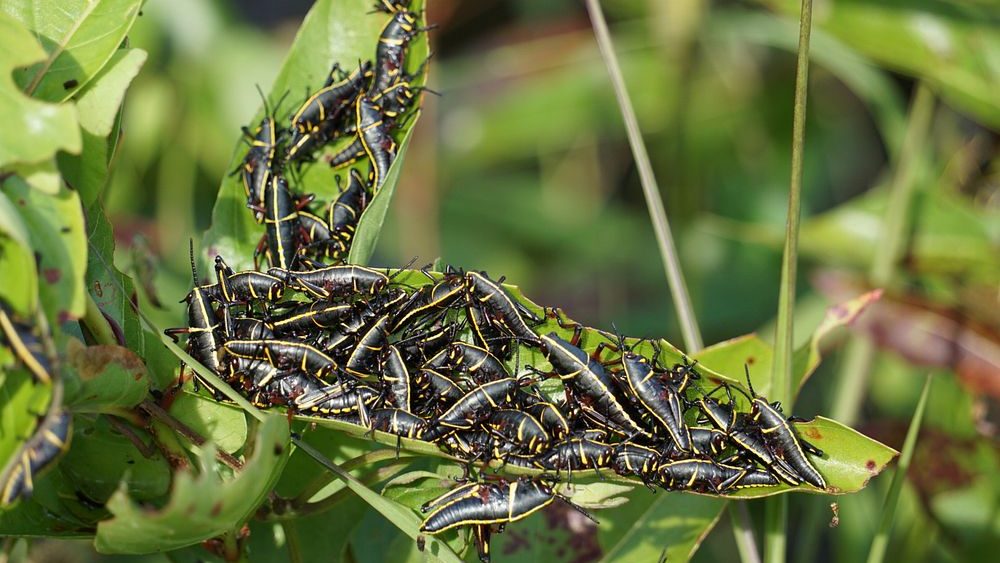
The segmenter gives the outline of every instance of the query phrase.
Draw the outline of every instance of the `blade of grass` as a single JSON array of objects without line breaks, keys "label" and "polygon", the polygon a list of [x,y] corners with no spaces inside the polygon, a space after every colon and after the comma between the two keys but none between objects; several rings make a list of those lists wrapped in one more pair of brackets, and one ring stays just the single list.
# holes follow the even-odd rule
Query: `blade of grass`
[{"label": "blade of grass", "polygon": [[[358,495],[406,534],[415,540],[420,536],[420,520],[413,512],[371,490],[349,473],[330,461],[317,450],[299,438],[293,436],[292,442],[330,471],[343,480],[350,489]],[[453,563],[461,563],[461,559],[453,552],[447,544],[432,537],[425,536],[425,548],[424,555],[430,558]]]},{"label": "blade of grass", "polygon": [[[586,4],[600,52],[606,65],[625,124],[630,145],[640,177],[640,181],[657,242],[687,352],[695,353],[704,347],[701,334],[682,272],[665,209],[638,123],[615,52],[611,36],[598,0],[587,0]],[[735,539],[742,563],[758,563],[760,558],[746,506],[729,511]],[[655,500],[648,513],[653,513],[658,505],[665,501],[665,496]]]},{"label": "blade of grass", "polygon": [[677,312],[682,334],[688,353],[695,353],[704,346],[684,279],[663,203],[636,117],[614,49],[609,30],[598,0],[587,0],[587,7],[600,51],[608,70],[618,103],[624,120],[631,149],[635,159],[646,203],[654,230],[672,296]]},{"label": "blade of grass", "polygon": [[[876,287],[884,287],[890,283],[897,263],[905,248],[909,230],[911,203],[915,185],[914,177],[929,129],[934,107],[934,97],[929,87],[921,81],[918,86],[910,108],[906,131],[891,183],[885,218],[869,273],[869,282]],[[836,395],[831,409],[832,417],[848,425],[854,425],[866,390],[871,363],[875,355],[875,348],[871,341],[859,336],[853,336],[850,341],[845,352],[844,368],[839,375]]]},{"label": "blade of grass", "polygon": [[[793,315],[795,306],[799,226],[801,211],[802,173],[808,85],[809,54],[812,14],[812,0],[801,0],[799,42],[796,69],[796,79],[793,118],[792,156],[790,186],[781,276],[771,391],[771,399],[782,402],[790,410],[794,398],[791,393],[793,340]],[[788,501],[785,495],[767,501],[765,507],[764,559],[772,563],[783,563],[786,558],[787,541],[786,528]]]},{"label": "blade of grass", "polygon": [[913,415],[903,446],[896,471],[884,504],[879,526],[871,546],[868,558],[868,563],[883,563],[894,521],[894,516],[898,503],[900,492],[913,456],[933,376],[929,373],[926,377],[922,392]]}]

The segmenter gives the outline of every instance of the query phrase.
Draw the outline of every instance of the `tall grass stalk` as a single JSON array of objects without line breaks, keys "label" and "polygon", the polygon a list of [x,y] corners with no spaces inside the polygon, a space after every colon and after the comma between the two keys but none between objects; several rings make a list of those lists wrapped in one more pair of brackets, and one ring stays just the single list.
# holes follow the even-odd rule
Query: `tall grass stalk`
[{"label": "tall grass stalk", "polygon": [[614,49],[609,30],[598,0],[587,0],[587,6],[601,55],[607,67],[619,106],[624,120],[631,149],[635,159],[647,207],[654,230],[674,304],[676,308],[685,346],[688,353],[693,353],[703,348],[703,342],[683,275],[664,206],[637,120]]},{"label": "tall grass stalk", "polygon": [[[929,87],[921,81],[917,88],[910,108],[906,131],[892,178],[884,223],[875,250],[875,255],[869,271],[869,281],[873,286],[884,287],[891,282],[895,267],[906,246],[910,220],[910,210],[915,183],[914,178],[929,130],[934,108],[934,97]],[[839,374],[836,394],[831,411],[833,418],[847,425],[854,425],[865,393],[872,362],[875,356],[874,346],[869,340],[855,335],[846,346],[843,369]]]},{"label": "tall grass stalk", "polygon": [[[786,409],[790,409],[794,399],[791,388],[792,375],[793,317],[796,293],[797,259],[801,202],[803,157],[808,88],[809,51],[812,15],[812,0],[801,0],[800,28],[796,70],[796,81],[793,114],[793,131],[790,186],[781,276],[771,391],[771,398],[786,405]],[[787,495],[780,495],[765,502],[764,556],[766,561],[774,563],[785,563],[787,543],[786,525],[788,505]]]},{"label": "tall grass stalk", "polygon": [[928,374],[925,380],[922,392],[915,410],[905,439],[900,457],[888,494],[884,503],[878,529],[871,546],[868,558],[868,563],[882,563],[884,559],[891,533],[900,492],[913,456],[932,380],[932,375]]}]

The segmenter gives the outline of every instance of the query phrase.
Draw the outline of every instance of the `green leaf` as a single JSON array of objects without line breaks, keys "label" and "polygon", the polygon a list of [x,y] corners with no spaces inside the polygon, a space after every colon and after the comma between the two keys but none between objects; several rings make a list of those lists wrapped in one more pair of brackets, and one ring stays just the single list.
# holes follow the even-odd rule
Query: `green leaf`
[{"label": "green leaf", "polygon": [[22,315],[28,315],[37,309],[38,293],[38,280],[35,259],[31,249],[28,231],[17,210],[6,194],[0,191],[0,272],[21,272],[16,276],[9,276],[0,289],[0,296],[6,304]]},{"label": "green leaf", "polygon": [[287,458],[289,435],[287,421],[281,416],[272,416],[265,421],[256,435],[255,450],[242,470],[228,479],[214,459],[214,447],[202,448],[197,458],[201,475],[194,476],[189,470],[175,473],[171,498],[162,509],[149,509],[133,502],[123,488],[114,494],[106,506],[115,517],[99,524],[94,546],[100,553],[144,553],[172,550],[206,540],[241,526],[254,512],[274,485]]},{"label": "green leaf", "polygon": [[[872,476],[878,474],[895,453],[889,448],[847,427],[827,419],[819,418],[812,421],[795,425],[802,437],[827,453],[823,458],[810,457],[829,485],[828,493],[836,494],[861,490]],[[747,391],[743,367],[748,365],[755,393],[764,396],[769,394],[773,352],[771,346],[752,333],[704,349],[689,359],[698,361],[698,368],[704,379],[700,384],[707,389],[722,381]],[[819,361],[812,351],[833,328],[851,320],[870,302],[875,294],[866,294],[858,298],[834,307],[813,336],[809,344],[798,352],[798,365],[805,369]],[[359,438],[371,437],[382,444],[395,446],[398,437],[382,432],[371,433],[368,429],[345,421],[297,416],[318,426],[337,430]],[[726,498],[757,498],[794,491],[818,492],[807,484],[795,488],[784,486],[744,490],[729,494]],[[389,270],[396,282],[417,287],[431,283],[430,278],[439,278],[442,274],[431,272]],[[591,353],[602,343],[617,344],[616,336],[583,326],[581,347]],[[404,450],[420,454],[446,458],[451,458],[434,444],[402,438],[399,443]],[[685,359],[684,354],[664,340],[658,340],[660,363],[667,366]],[[520,363],[533,365],[544,371],[548,365],[543,355],[534,350],[521,350]],[[553,331],[568,339],[573,329],[561,327],[555,319],[548,319],[536,328],[539,332]],[[626,338],[626,343],[641,354],[651,356],[658,353],[652,342]],[[510,476],[539,475],[538,470],[507,465],[499,470]],[[515,286],[507,285],[506,290],[532,311],[541,314],[541,308],[525,298]],[[637,480],[603,472],[601,480],[641,487],[641,483]],[[593,472],[581,472],[574,476],[574,483],[588,484],[597,477]],[[750,407],[742,393],[734,393],[733,399],[745,410]],[[573,323],[569,318],[563,324]]]},{"label": "green leaf", "polygon": [[50,386],[35,383],[30,373],[21,367],[5,371],[6,378],[0,388],[0,427],[3,431],[0,435],[0,462],[3,468],[2,476],[6,474],[25,441],[33,434],[38,422],[38,417],[45,413],[51,399],[52,391]]},{"label": "green leaf", "polygon": [[[29,95],[52,102],[64,101],[73,95],[90,81],[104,66],[119,47],[131,28],[142,4],[142,0],[10,0],[3,3],[3,10],[21,22],[38,38],[45,50],[44,61],[16,72],[17,82]],[[26,62],[36,62],[37,58]]]},{"label": "green leaf", "polygon": [[62,187],[56,195],[49,195],[32,188],[22,179],[15,176],[7,179],[1,187],[21,214],[24,223],[28,228],[32,248],[40,257],[38,269],[44,282],[40,288],[42,303],[51,324],[56,325],[71,319],[83,317],[85,300],[83,283],[87,257],[87,241],[83,215],[78,194]]},{"label": "green leaf", "polygon": [[143,456],[134,444],[109,424],[107,416],[97,417],[76,417],[71,448],[60,462],[59,469],[72,485],[73,489],[95,503],[104,504],[117,490],[124,487],[130,497],[140,501],[150,501],[161,498],[168,493],[171,481],[171,469],[165,458],[154,446],[150,435],[142,429],[131,428],[136,438],[142,441],[150,451],[150,457]]},{"label": "green leaf", "polygon": [[146,60],[148,54],[140,49],[122,49],[115,52],[108,63],[89,85],[77,94],[77,106],[80,112],[80,123],[85,131],[99,137],[107,137],[112,130],[126,91]]},{"label": "green leaf", "polygon": [[792,381],[793,389],[799,391],[819,365],[822,359],[820,346],[823,340],[836,329],[850,324],[870,305],[881,297],[882,290],[874,290],[866,293],[846,302],[829,307],[819,325],[814,331],[809,341],[793,353]]},{"label": "green leaf", "polygon": [[705,348],[693,356],[699,363],[699,370],[702,366],[723,373],[732,374],[742,388],[746,389],[745,369],[749,371],[752,385],[758,394],[767,396],[770,391],[770,375],[773,362],[773,350],[771,345],[763,340],[756,334],[748,334],[715,344]]},{"label": "green leaf", "polygon": [[80,155],[59,154],[59,167],[68,183],[80,193],[84,206],[89,208],[95,200],[101,196],[108,180],[113,143],[108,138],[114,127],[126,90],[146,60],[146,52],[140,49],[119,49],[97,77],[76,95],[77,104],[80,114],[80,124],[82,128],[83,149]]},{"label": "green leaf", "polygon": [[[907,256],[907,266],[916,271],[941,273],[991,284],[1000,276],[1000,264],[994,258],[998,244],[994,227],[998,219],[996,212],[974,206],[964,199],[942,190],[927,188],[915,195],[914,223],[921,226],[915,231]],[[870,191],[825,213],[811,218],[802,224],[801,245],[802,252],[834,264],[846,264],[867,268],[873,258],[887,206],[887,192],[882,189]]]},{"label": "green leaf", "polygon": [[75,370],[82,385],[76,392],[74,397],[67,397],[67,405],[75,412],[111,412],[136,406],[148,395],[150,386],[146,368],[141,358],[127,348],[115,345],[101,345],[85,346],[77,340],[70,340],[67,350],[68,362]]},{"label": "green leaf", "polygon": [[[351,68],[359,60],[373,60],[379,34],[389,16],[380,12],[372,13],[371,0],[318,0],[308,13],[270,90],[269,99],[275,101],[288,93],[292,102],[279,110],[278,122],[285,125],[305,92],[314,90],[321,86],[334,61]],[[222,180],[212,217],[212,226],[206,234],[203,246],[210,255],[222,254],[235,269],[251,268],[253,251],[265,229],[255,223],[252,214],[245,206],[245,197],[240,179],[234,175],[228,175]],[[372,200],[359,222],[355,237],[363,241],[352,246],[350,260],[367,261],[373,248],[397,180],[411,131],[416,121],[415,117],[407,120],[404,126],[394,135],[400,145],[399,153],[381,190]],[[347,168],[333,173],[321,159],[303,166],[299,182],[291,184],[295,190],[316,195],[318,201],[325,203],[340,195],[334,177],[336,173],[346,177]],[[414,72],[429,55],[426,34],[420,34],[410,45],[407,56],[407,71]],[[227,170],[235,170],[246,154],[246,144],[240,140]],[[415,0],[410,8],[423,14],[423,0]],[[363,159],[354,164],[361,172],[367,169],[367,160]],[[254,128],[263,116],[262,110],[250,122]],[[414,84],[423,85],[426,77],[419,77]],[[326,152],[332,152],[337,147],[329,147]]]},{"label": "green leaf", "polygon": [[[39,162],[50,158],[60,149],[76,153],[81,149],[80,135],[76,123],[76,110],[71,106],[58,106],[31,99],[22,94],[10,76],[14,69],[27,66],[45,57],[45,52],[38,44],[32,34],[6,13],[0,12],[0,122],[4,123],[4,134],[0,140],[0,168],[15,162]],[[7,9],[8,4],[4,2],[3,9]]]},{"label": "green leaf", "polygon": [[665,551],[667,561],[688,561],[719,518],[725,506],[725,500],[707,498],[684,494],[672,494],[664,493],[653,495],[643,488],[638,488],[627,495],[630,500],[624,506],[599,514],[598,539],[604,551],[603,561],[659,561]]},{"label": "green leaf", "polygon": [[[255,560],[273,562],[318,561],[341,561],[353,531],[360,525],[364,512],[370,508],[362,499],[353,496],[338,504],[336,509],[318,515],[284,521],[283,523],[252,521],[250,525],[249,551]],[[289,551],[292,533],[296,536],[300,558],[296,560],[291,557]],[[199,555],[204,556],[204,549]]]},{"label": "green leaf", "polygon": [[84,505],[79,499],[76,488],[64,475],[61,469],[65,456],[59,462],[57,470],[47,471],[34,482],[34,493],[30,499],[20,501],[14,506],[6,510],[0,510],[0,534],[22,536],[72,537],[92,537],[98,521],[107,517],[107,513],[102,509],[91,504]]},{"label": "green leaf", "polygon": [[[815,26],[832,34],[882,65],[925,80],[937,88],[945,100],[996,128],[1000,128],[1000,105],[996,93],[1000,80],[1000,67],[996,63],[995,54],[1000,48],[1000,13],[992,6],[940,0],[844,0],[831,3],[815,13]],[[770,4],[785,14],[796,15],[800,4],[795,0],[769,0]]]},{"label": "green leaf", "polygon": [[239,450],[247,440],[248,432],[246,416],[241,410],[232,408],[204,396],[191,393],[180,393],[170,407],[170,414],[226,453],[233,453]]},{"label": "green leaf", "polygon": [[899,454],[895,450],[835,421],[822,417],[817,417],[812,420],[792,425],[799,437],[814,445],[825,453],[823,457],[806,455],[829,485],[825,492],[804,484],[795,488],[785,485],[760,489],[744,489],[726,496],[732,498],[759,498],[791,491],[830,494],[845,494],[858,491],[865,487],[872,478],[882,472],[890,461]]},{"label": "green leaf", "polygon": [[[374,251],[391,200],[398,182],[408,144],[413,133],[413,129],[409,128],[400,144],[400,149],[388,172],[385,182],[379,192],[364,211],[358,223],[347,261],[353,264],[367,264]],[[415,116],[410,122],[417,121]]]},{"label": "green leaf", "polygon": [[561,484],[556,491],[565,496],[574,503],[586,509],[599,510],[613,508],[624,505],[629,501],[625,495],[637,487],[619,483],[601,482],[582,484]]},{"label": "green leaf", "polygon": [[131,279],[118,270],[114,263],[115,240],[112,226],[109,221],[100,202],[96,200],[86,211],[88,231],[88,245],[86,279],[86,287],[91,297],[103,314],[117,336],[124,339],[124,344],[140,356],[146,358],[145,337],[141,322],[133,305],[137,301],[134,284]]}]

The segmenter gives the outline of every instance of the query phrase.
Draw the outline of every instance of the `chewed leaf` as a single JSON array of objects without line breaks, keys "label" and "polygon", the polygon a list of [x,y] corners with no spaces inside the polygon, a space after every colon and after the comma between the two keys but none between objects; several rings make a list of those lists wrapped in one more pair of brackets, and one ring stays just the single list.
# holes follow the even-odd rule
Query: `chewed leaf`
[{"label": "chewed leaf", "polygon": [[228,478],[214,459],[214,448],[204,448],[198,457],[200,474],[195,475],[190,471],[180,471],[175,474],[171,498],[161,509],[150,509],[137,505],[122,488],[108,501],[107,507],[114,517],[99,524],[94,544],[98,551],[104,553],[136,554],[176,549],[203,541],[240,526],[252,515],[276,482],[290,450],[288,425],[284,418],[275,416],[267,419],[259,429],[255,442],[255,450],[241,471]]},{"label": "chewed leaf", "polygon": [[18,19],[38,37],[44,38],[45,53],[42,61],[18,72],[17,79],[26,92],[38,98],[54,102],[66,100],[91,80],[104,66],[119,47],[138,15],[143,0],[11,0],[4,3],[4,10]]},{"label": "chewed leaf", "polygon": [[32,99],[24,95],[11,77],[11,72],[16,68],[25,67],[45,58],[46,53],[27,29],[4,11],[0,11],[0,77],[0,95],[4,100],[4,104],[0,105],[0,122],[4,123],[4,133],[0,139],[0,167],[17,162],[31,163],[50,159],[59,149],[78,154],[81,148],[81,138],[76,119],[76,110],[71,106],[59,106]]},{"label": "chewed leaf", "polygon": [[69,341],[67,348],[68,362],[76,370],[81,386],[67,402],[73,412],[106,412],[133,407],[141,402],[148,395],[150,386],[146,368],[141,358],[127,348],[115,345],[101,345],[85,346],[76,339]]}]

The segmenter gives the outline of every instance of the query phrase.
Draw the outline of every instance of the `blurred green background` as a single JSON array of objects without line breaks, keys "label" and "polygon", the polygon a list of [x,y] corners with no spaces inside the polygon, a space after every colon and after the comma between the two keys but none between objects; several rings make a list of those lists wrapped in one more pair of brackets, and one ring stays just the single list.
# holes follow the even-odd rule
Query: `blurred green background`
[{"label": "blurred green background", "polygon": [[[836,398],[856,387],[864,401],[853,425],[875,438],[899,448],[925,372],[936,372],[929,409],[890,547],[898,560],[990,560],[1000,546],[1000,482],[997,451],[1000,343],[1000,8],[991,0],[842,0],[816,2],[807,126],[797,332],[804,341],[829,305],[865,292],[892,181],[912,182],[913,196],[905,205],[905,250],[881,301],[844,335],[794,408],[797,416],[830,415]],[[428,1],[433,58],[429,85],[442,96],[428,96],[373,264],[390,266],[434,260],[505,276],[538,303],[557,306],[588,325],[680,342],[663,270],[616,103],[582,3],[562,0]],[[606,1],[604,5],[681,255],[681,262],[707,344],[758,331],[767,339],[776,306],[789,174],[797,2]],[[121,148],[107,200],[122,260],[150,281],[146,293],[165,304],[157,320],[161,326],[181,326],[182,308],[175,304],[189,289],[188,240],[207,228],[216,191],[244,126],[260,105],[254,84],[267,89],[310,2],[172,0],[147,3],[128,41],[150,54],[126,101]],[[860,494],[842,498],[795,494],[790,500],[790,554],[794,561],[857,561],[867,552],[890,479],[882,478]],[[922,81],[935,95],[930,124],[907,160],[906,175],[897,167],[913,93]],[[737,553],[725,518],[703,546],[697,558],[733,560]],[[582,540],[571,547],[569,560],[594,560],[596,543]],[[508,535],[498,537],[497,559],[510,560],[521,549]],[[51,557],[89,558],[46,542]],[[762,507],[750,504],[758,523]]]}]

